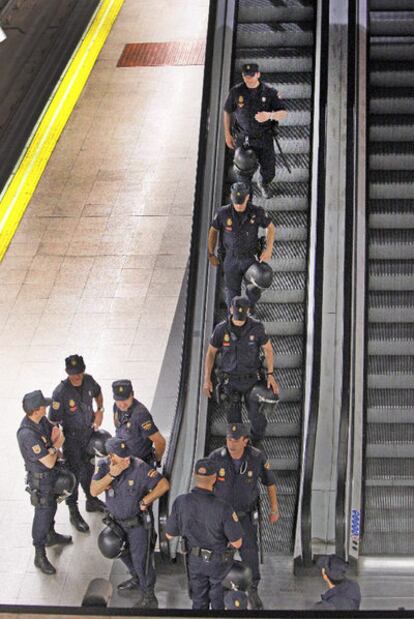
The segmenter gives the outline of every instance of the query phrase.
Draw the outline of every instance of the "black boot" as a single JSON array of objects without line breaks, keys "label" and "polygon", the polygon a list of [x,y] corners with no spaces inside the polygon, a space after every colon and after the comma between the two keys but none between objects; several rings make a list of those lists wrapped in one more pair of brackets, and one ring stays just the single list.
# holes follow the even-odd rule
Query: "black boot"
[{"label": "black boot", "polygon": [[271,196],[271,190],[268,184],[261,182],[260,183],[259,181],[258,186],[264,199],[269,199]]},{"label": "black boot", "polygon": [[56,570],[52,564],[49,561],[46,555],[45,548],[44,546],[37,546],[35,549],[34,565],[41,570],[44,574],[51,575],[55,574]]},{"label": "black boot", "polygon": [[144,591],[144,594],[142,600],[134,605],[135,607],[142,608],[158,608],[158,601],[157,596],[156,598],[153,588],[152,590],[148,590]]},{"label": "black boot", "polygon": [[57,533],[54,529],[51,529],[48,534],[46,540],[45,546],[48,547],[55,545],[59,545],[57,544],[64,545],[71,544],[72,542],[72,537],[68,535],[65,535]]},{"label": "black boot", "polygon": [[117,585],[117,589],[119,593],[127,593],[132,591],[136,592],[140,589],[138,577],[133,577],[123,582],[122,582]]},{"label": "black boot", "polygon": [[86,501],[86,511],[89,512],[104,512],[106,508],[105,503],[96,497],[88,497]]},{"label": "black boot", "polygon": [[85,533],[89,531],[89,526],[83,518],[80,513],[77,504],[73,505],[69,505],[70,517],[70,521],[73,526],[80,532]]},{"label": "black boot", "polygon": [[258,593],[257,588],[253,587],[251,587],[248,591],[248,600],[252,610],[262,610],[264,609],[262,600],[261,599]]}]

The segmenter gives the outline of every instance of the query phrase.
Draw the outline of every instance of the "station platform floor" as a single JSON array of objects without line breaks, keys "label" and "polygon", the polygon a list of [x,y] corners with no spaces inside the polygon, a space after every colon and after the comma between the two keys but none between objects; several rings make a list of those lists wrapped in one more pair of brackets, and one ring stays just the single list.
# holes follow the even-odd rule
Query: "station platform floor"
[{"label": "station platform floor", "polygon": [[[205,40],[209,0],[126,0],[89,79],[85,89],[61,137],[0,268],[0,393],[2,409],[0,440],[0,604],[79,605],[90,579],[109,576],[113,564],[99,554],[95,538],[102,527],[100,515],[84,513],[83,498],[80,507],[91,527],[91,534],[79,534],[70,526],[66,505],[59,505],[56,530],[73,535],[74,544],[60,551],[49,549],[47,554],[59,572],[53,577],[43,575],[33,565],[31,538],[32,508],[24,488],[24,470],[15,435],[23,415],[21,401],[24,393],[40,388],[47,397],[64,377],[64,357],[74,353],[83,354],[89,372],[102,386],[106,409],[104,427],[112,431],[111,382],[122,377],[132,379],[138,399],[151,406],[188,256],[190,238],[202,92],[203,65],[117,68],[118,60],[126,43]],[[165,418],[155,420],[167,437],[174,411],[165,411]]]}]

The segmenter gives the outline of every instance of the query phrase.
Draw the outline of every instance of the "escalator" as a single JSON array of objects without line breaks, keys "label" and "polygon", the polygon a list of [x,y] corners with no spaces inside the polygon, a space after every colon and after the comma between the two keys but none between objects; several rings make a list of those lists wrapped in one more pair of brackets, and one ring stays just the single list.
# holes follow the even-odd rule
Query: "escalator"
[{"label": "escalator", "polygon": [[367,76],[368,112],[367,160],[368,164],[366,319],[365,381],[365,451],[363,495],[363,523],[360,553],[364,555],[414,555],[414,521],[412,517],[414,505],[414,224],[414,5],[408,0],[369,0],[368,72]]},{"label": "escalator", "polygon": [[[316,3],[312,0],[286,0],[282,1],[260,0],[238,0],[235,31],[235,59],[231,76],[231,85],[240,81],[241,64],[257,62],[264,79],[278,90],[286,104],[289,115],[279,128],[279,139],[292,173],[285,168],[280,154],[276,154],[276,176],[271,186],[273,198],[264,201],[255,184],[254,203],[267,209],[276,228],[276,237],[271,263],[274,273],[272,287],[263,294],[256,308],[256,317],[263,322],[272,342],[275,360],[275,375],[281,387],[280,403],[268,418],[267,434],[262,444],[276,477],[281,517],[276,527],[272,526],[263,518],[262,537],[264,551],[274,555],[291,556],[293,550],[298,497],[302,438],[306,320],[306,289],[307,283],[310,186],[310,156],[313,80],[315,15]],[[206,454],[224,443],[226,421],[224,412],[212,401],[208,408]],[[216,297],[214,324],[225,318],[222,289]],[[261,495],[265,515],[268,509],[268,498],[265,490]],[[224,183],[223,204],[228,202],[228,182]],[[242,417],[247,421],[245,409]]]}]

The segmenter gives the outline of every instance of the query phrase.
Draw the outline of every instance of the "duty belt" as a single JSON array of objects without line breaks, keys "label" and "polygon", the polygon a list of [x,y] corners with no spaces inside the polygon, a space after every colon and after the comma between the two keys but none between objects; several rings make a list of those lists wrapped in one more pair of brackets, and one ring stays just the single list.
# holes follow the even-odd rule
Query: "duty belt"
[{"label": "duty belt", "polygon": [[230,549],[222,552],[214,551],[205,548],[197,547],[192,547],[189,553],[194,556],[202,558],[203,560],[207,562],[213,559],[218,559],[224,562],[228,560],[233,557],[234,551]]},{"label": "duty belt", "polygon": [[52,468],[50,472],[41,472],[43,473],[37,472],[28,472],[28,475],[32,476],[35,479],[44,479],[49,477],[50,476],[53,469]]},{"label": "duty belt", "polygon": [[255,372],[251,373],[244,374],[234,373],[222,372],[224,378],[228,378],[245,379],[257,377],[258,379],[258,371],[256,370]]},{"label": "duty belt", "polygon": [[137,515],[130,518],[125,519],[121,519],[113,517],[113,518],[117,524],[126,529],[134,528],[135,527],[140,526],[142,525],[142,521],[141,516]]}]

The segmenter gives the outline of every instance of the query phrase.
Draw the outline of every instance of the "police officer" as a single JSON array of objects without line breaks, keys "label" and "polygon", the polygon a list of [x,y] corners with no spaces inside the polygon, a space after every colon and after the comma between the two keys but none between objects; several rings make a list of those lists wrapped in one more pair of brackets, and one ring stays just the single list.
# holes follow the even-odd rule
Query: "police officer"
[{"label": "police officer", "polygon": [[165,439],[159,431],[149,411],[141,402],[134,398],[134,394],[132,384],[130,380],[119,380],[112,383],[113,395],[115,401],[113,409],[114,415],[114,423],[116,431],[116,437],[123,439],[127,444],[132,455],[143,460],[152,466],[159,464],[162,458],[165,449],[166,443]]},{"label": "police officer", "polygon": [[226,436],[226,446],[214,450],[209,456],[216,464],[218,473],[214,491],[216,495],[230,503],[237,514],[243,530],[243,544],[239,552],[244,563],[252,569],[252,585],[249,591],[249,599],[252,609],[261,610],[263,606],[257,590],[260,580],[259,553],[257,538],[259,486],[259,481],[266,487],[269,499],[270,509],[269,520],[273,525],[279,518],[279,513],[275,478],[268,461],[263,452],[249,445],[249,431],[247,425],[240,423],[228,424]]},{"label": "police officer", "polygon": [[279,99],[277,90],[260,80],[261,75],[259,67],[256,63],[242,65],[242,76],[243,82],[238,84],[231,89],[225,103],[224,112],[224,129],[226,144],[232,150],[244,144],[247,136],[249,145],[255,152],[259,160],[261,175],[261,190],[264,198],[270,198],[269,185],[275,176],[275,157],[272,128],[272,121],[282,121],[287,115],[285,104]]},{"label": "police officer", "polygon": [[148,511],[153,502],[167,492],[169,488],[169,482],[155,470],[139,458],[131,457],[131,452],[126,442],[118,438],[110,438],[105,443],[108,459],[100,461],[94,474],[90,489],[92,496],[96,496],[105,491],[105,500],[106,506],[115,522],[123,529],[128,541],[128,555],[121,557],[133,577],[118,586],[118,591],[130,591],[141,588],[143,592],[143,598],[139,606],[145,608],[158,608],[158,602],[154,592],[154,588],[156,577],[153,562],[153,546],[152,531],[144,526],[143,513]]},{"label": "police officer", "polygon": [[[251,190],[247,183],[238,182],[231,185],[231,199],[232,203],[221,207],[213,219],[209,232],[208,241],[208,257],[211,265],[216,267],[221,263],[215,252],[218,238],[220,234],[219,252],[224,254],[223,266],[226,292],[226,299],[228,308],[234,296],[240,295],[243,276],[249,267],[255,262],[258,249],[258,233],[260,227],[266,228],[266,247],[260,252],[259,262],[268,262],[271,258],[275,235],[275,228],[269,217],[269,215],[262,207],[258,207],[249,202]],[[251,299],[253,306],[255,301]]]},{"label": "police officer", "polygon": [[359,610],[361,599],[361,594],[359,584],[352,580],[346,578],[347,564],[341,557],[332,554],[319,557],[317,564],[321,569],[321,576],[328,586],[328,590],[321,596],[321,601],[314,605],[314,609],[321,610]]},{"label": "police officer", "polygon": [[[61,425],[65,434],[64,456],[70,469],[75,475],[78,482],[73,493],[66,502],[70,512],[70,521],[79,532],[89,532],[89,526],[80,514],[78,507],[78,486],[80,482],[86,496],[86,512],[103,511],[104,506],[101,501],[92,497],[89,492],[89,488],[93,473],[93,465],[87,452],[87,447],[93,431],[101,425],[104,411],[101,388],[91,375],[85,373],[86,367],[82,356],[76,354],[68,356],[65,360],[65,367],[68,377],[59,384],[54,391],[52,406],[49,412],[49,419],[53,422]],[[96,404],[96,412],[93,406],[94,399]]]},{"label": "police officer", "polygon": [[222,387],[225,398],[224,403],[227,410],[227,419],[229,423],[241,422],[241,398],[244,397],[251,425],[252,440],[257,443],[264,437],[267,421],[264,415],[259,409],[259,402],[249,397],[250,392],[260,379],[259,370],[261,365],[260,350],[264,352],[267,369],[267,387],[275,394],[279,394],[279,387],[274,377],[273,352],[271,343],[262,323],[248,315],[249,301],[243,297],[234,297],[230,310],[230,316],[216,326],[210,340],[210,344],[206,354],[203,392],[210,398],[213,391],[213,386],[211,376],[217,353],[221,352],[221,365],[220,372],[222,379]]},{"label": "police officer", "polygon": [[216,465],[210,460],[205,458],[197,461],[195,468],[195,486],[190,493],[176,497],[166,525],[166,537],[170,539],[180,535],[184,539],[189,583],[193,609],[208,609],[210,603],[213,610],[224,609],[224,594],[222,580],[232,564],[233,551],[228,549],[228,543],[237,550],[242,544],[242,530],[237,516],[229,504],[218,498],[213,492],[216,476]]},{"label": "police officer", "polygon": [[56,466],[59,451],[65,439],[61,430],[53,426],[45,416],[47,407],[51,404],[52,400],[44,397],[40,390],[36,390],[25,395],[23,399],[23,408],[25,415],[17,432],[17,437],[20,450],[24,460],[27,473],[27,482],[32,504],[35,508],[32,530],[32,537],[35,550],[34,565],[44,573],[50,575],[56,573],[56,569],[49,561],[46,555],[45,547],[57,544],[69,544],[73,541],[71,537],[57,533],[54,528],[54,519],[57,508],[56,497],[54,493],[54,487],[59,472]]}]

